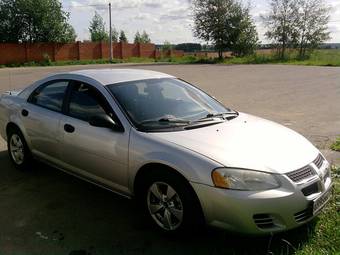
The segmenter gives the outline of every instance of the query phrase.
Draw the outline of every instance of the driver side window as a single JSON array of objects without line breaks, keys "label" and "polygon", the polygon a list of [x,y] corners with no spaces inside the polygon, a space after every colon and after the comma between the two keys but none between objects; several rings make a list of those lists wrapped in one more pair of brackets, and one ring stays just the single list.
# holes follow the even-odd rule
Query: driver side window
[{"label": "driver side window", "polygon": [[105,109],[107,108],[103,102],[103,96],[97,90],[90,86],[84,83],[78,82],[73,87],[70,98],[69,109],[69,115],[72,117],[88,122],[95,116],[104,115],[108,115],[109,111]]}]

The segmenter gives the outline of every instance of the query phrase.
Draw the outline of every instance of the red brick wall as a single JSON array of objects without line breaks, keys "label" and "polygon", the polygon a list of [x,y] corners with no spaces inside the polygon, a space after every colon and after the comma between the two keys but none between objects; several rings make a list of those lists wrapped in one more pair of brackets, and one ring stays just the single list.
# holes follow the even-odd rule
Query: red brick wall
[{"label": "red brick wall", "polygon": [[101,45],[101,58],[105,58],[105,56],[109,56],[110,54],[110,49],[109,44],[105,43],[102,42]]},{"label": "red brick wall", "polygon": [[79,43],[79,60],[87,60],[96,59],[100,59],[102,58],[101,49],[101,43]]},{"label": "red brick wall", "polygon": [[[122,58],[121,51],[121,44],[119,43],[114,43],[112,47],[113,49],[113,58],[121,59]],[[108,43],[107,45],[108,49],[110,48]],[[106,56],[109,56],[109,52],[108,55]]]},{"label": "red brick wall", "polygon": [[184,51],[180,50],[165,50],[160,52],[161,56],[166,58],[169,57],[180,57],[184,56]]},{"label": "red brick wall", "polygon": [[140,57],[153,58],[157,57],[156,56],[155,50],[155,46],[152,44],[140,44]]},{"label": "red brick wall", "polygon": [[28,43],[30,44],[26,44],[26,50],[27,58],[27,62],[31,61],[35,61],[38,62],[42,61],[48,57],[50,60],[54,61],[55,57],[54,56],[54,44],[50,43],[36,43],[32,44]]},{"label": "red brick wall", "polygon": [[[56,43],[35,43],[31,44],[27,43],[20,44],[0,43],[0,64],[4,64],[21,63],[33,61],[39,62],[45,60],[47,55],[51,61],[81,60],[104,59],[108,59],[110,55],[110,48],[109,43],[103,42],[96,43],[88,42],[81,43],[80,41],[75,43],[64,44]],[[113,58],[124,59],[124,58],[137,57],[156,58],[161,56],[161,52],[157,51],[154,44],[139,44],[117,43],[113,43],[112,47],[113,51]],[[183,51],[171,51],[166,54],[170,56],[183,56]]]},{"label": "red brick wall", "polygon": [[25,44],[17,44],[5,43],[1,43],[0,46],[0,64],[4,64],[19,63],[27,62],[26,57],[26,53]]},{"label": "red brick wall", "polygon": [[75,60],[79,59],[79,56],[78,45],[74,43],[70,44],[55,44],[55,61],[60,61]]},{"label": "red brick wall", "polygon": [[121,58],[125,59],[126,58],[135,57],[139,57],[139,51],[138,44],[135,44],[121,43],[122,54]]},{"label": "red brick wall", "polygon": [[180,57],[184,56],[184,51],[180,50],[171,50],[171,56],[174,57]]}]

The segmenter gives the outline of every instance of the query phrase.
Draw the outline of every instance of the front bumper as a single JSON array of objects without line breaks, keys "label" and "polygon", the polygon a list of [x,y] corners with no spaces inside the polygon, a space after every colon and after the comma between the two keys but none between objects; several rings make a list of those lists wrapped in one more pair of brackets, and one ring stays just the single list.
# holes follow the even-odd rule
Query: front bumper
[{"label": "front bumper", "polygon": [[[249,234],[261,234],[279,232],[298,227],[313,219],[321,210],[329,200],[332,188],[332,184],[330,175],[322,181],[317,176],[311,179],[302,184],[295,184],[284,175],[280,175],[281,188],[265,191],[240,191],[221,189],[202,184],[191,183],[199,198],[207,224],[211,226],[229,230],[231,231]],[[301,191],[305,188],[322,183],[319,190],[315,193],[306,195]],[[313,209],[316,205],[317,209]]]}]

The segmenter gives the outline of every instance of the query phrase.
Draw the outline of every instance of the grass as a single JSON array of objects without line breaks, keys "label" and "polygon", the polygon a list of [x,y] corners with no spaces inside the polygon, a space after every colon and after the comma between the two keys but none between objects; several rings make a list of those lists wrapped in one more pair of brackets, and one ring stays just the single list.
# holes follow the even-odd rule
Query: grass
[{"label": "grass", "polygon": [[318,66],[340,66],[340,50],[317,50],[311,53],[309,57],[305,59],[299,59],[294,51],[288,53],[286,57],[283,59],[278,58],[276,54],[255,54],[250,56],[229,58],[230,59],[225,59],[223,63],[228,64],[282,64],[295,65]]},{"label": "grass", "polygon": [[331,149],[335,151],[339,151],[340,153],[340,135],[336,140],[330,147]]},{"label": "grass", "polygon": [[276,54],[260,53],[248,56],[240,57],[235,57],[227,58],[223,60],[207,58],[200,58],[192,56],[186,56],[182,58],[173,58],[171,62],[177,63],[198,64],[279,64],[298,65],[321,66],[340,66],[340,50],[332,49],[334,50],[317,50],[311,53],[309,57],[305,59],[299,59],[295,51],[288,52],[287,56],[283,59],[278,58]]},{"label": "grass", "polygon": [[304,65],[323,66],[340,66],[340,50],[317,50],[311,54],[310,58],[302,61],[294,60],[291,61],[291,64]]},{"label": "grass", "polygon": [[302,60],[297,57],[296,51],[292,51],[288,52],[287,56],[283,59],[278,58],[276,54],[260,53],[248,56],[242,57],[237,57],[227,58],[223,60],[208,58],[201,58],[193,56],[186,56],[179,58],[163,59],[164,62],[170,62],[180,64],[232,64],[279,64],[296,65],[319,66],[340,66],[340,50],[332,49],[334,50],[316,50],[310,54],[308,58]]}]

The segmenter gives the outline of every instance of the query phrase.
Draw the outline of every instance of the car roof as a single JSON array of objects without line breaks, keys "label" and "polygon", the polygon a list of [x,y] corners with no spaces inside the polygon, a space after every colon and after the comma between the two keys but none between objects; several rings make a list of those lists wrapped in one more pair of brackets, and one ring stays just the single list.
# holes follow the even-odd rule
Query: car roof
[{"label": "car roof", "polygon": [[96,80],[104,85],[108,85],[123,82],[150,79],[169,78],[175,78],[173,76],[159,72],[149,70],[135,69],[90,69],[88,70],[79,70],[70,72],[67,74],[74,74],[84,76]]}]

